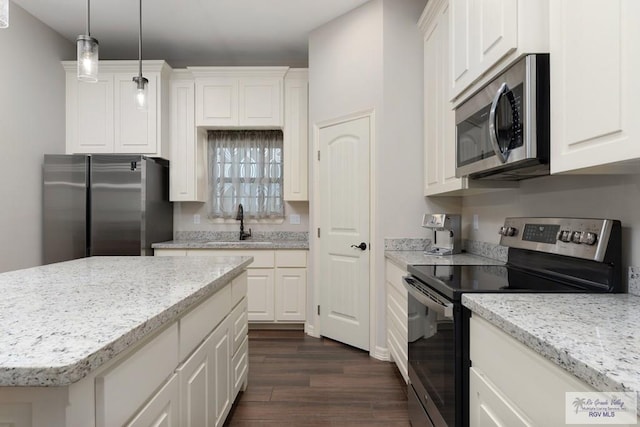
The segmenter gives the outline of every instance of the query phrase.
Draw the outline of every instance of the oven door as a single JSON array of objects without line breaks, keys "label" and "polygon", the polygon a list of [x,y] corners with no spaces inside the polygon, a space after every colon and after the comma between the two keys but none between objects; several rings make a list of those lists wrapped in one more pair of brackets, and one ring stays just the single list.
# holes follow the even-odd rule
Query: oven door
[{"label": "oven door", "polygon": [[[408,366],[410,386],[409,393],[413,399],[413,405],[410,405],[410,417],[413,425],[430,425],[418,417],[420,406],[428,415],[429,421],[436,427],[444,426],[452,427],[456,426],[456,416],[456,365],[457,361],[454,304],[435,292],[426,290],[422,283],[416,286],[417,278],[404,276],[404,284],[408,292],[408,303],[409,311],[415,314],[408,319]],[[416,405],[416,397],[421,405]]]}]

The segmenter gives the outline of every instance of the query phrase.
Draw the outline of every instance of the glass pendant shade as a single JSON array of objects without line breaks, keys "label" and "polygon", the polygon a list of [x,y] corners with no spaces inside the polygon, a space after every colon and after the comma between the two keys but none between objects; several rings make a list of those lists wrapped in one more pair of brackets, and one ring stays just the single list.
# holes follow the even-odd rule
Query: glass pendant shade
[{"label": "glass pendant shade", "polygon": [[97,39],[90,36],[80,35],[77,39],[77,60],[78,72],[77,76],[79,80],[89,82],[97,82],[98,78],[98,57],[99,45]]},{"label": "glass pendant shade", "polygon": [[9,0],[0,0],[0,28],[8,28],[9,24]]},{"label": "glass pendant shade", "polygon": [[148,81],[145,77],[137,76],[132,79],[136,83],[135,100],[136,107],[140,110],[147,110],[148,106]]}]

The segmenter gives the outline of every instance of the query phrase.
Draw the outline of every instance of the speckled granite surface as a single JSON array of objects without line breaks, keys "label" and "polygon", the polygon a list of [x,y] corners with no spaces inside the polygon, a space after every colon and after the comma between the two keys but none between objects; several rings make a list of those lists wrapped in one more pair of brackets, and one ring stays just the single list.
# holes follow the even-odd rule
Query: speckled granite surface
[{"label": "speckled granite surface", "polygon": [[498,260],[503,262],[507,262],[508,248],[497,244],[472,240],[465,240],[463,243],[463,248],[469,253],[475,254],[481,256]]},{"label": "speckled granite surface", "polygon": [[240,241],[238,232],[188,231],[190,232],[177,232],[173,241],[161,242],[152,244],[152,248],[157,249],[309,249],[309,236],[307,232],[252,232],[252,236],[246,240]]},{"label": "speckled granite surface", "polygon": [[445,256],[427,255],[422,251],[385,251],[385,257],[389,259],[400,267],[406,270],[408,265],[412,264],[433,265],[501,265],[505,263],[497,260],[466,253]]},{"label": "speckled granite surface", "polygon": [[640,391],[640,296],[624,294],[463,294],[462,303],[473,311],[546,358],[601,391]]},{"label": "speckled granite surface", "polygon": [[385,251],[389,250],[396,251],[421,251],[426,249],[431,243],[431,239],[421,238],[417,239],[405,238],[384,238],[384,247]]},{"label": "speckled granite surface", "polygon": [[633,295],[640,296],[640,267],[629,267],[628,282],[628,292]]},{"label": "speckled granite surface", "polygon": [[0,274],[0,323],[2,330],[0,337],[0,386],[59,386],[75,382],[164,325],[176,320],[186,311],[225,285],[252,261],[252,257],[93,257]]}]

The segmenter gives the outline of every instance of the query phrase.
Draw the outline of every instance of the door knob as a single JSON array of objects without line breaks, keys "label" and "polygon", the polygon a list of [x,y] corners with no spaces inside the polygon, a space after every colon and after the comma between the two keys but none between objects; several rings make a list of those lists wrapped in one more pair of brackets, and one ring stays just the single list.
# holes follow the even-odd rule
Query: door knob
[{"label": "door knob", "polygon": [[358,245],[351,245],[352,248],[358,248],[364,251],[365,250],[367,249],[367,244],[364,242],[362,242]]}]

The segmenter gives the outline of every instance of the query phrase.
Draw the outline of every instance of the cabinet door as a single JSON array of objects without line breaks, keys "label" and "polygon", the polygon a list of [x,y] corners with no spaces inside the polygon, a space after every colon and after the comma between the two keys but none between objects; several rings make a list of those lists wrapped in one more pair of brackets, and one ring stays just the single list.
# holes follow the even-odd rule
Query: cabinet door
[{"label": "cabinet door", "polygon": [[188,424],[183,424],[179,422],[179,386],[177,376],[174,374],[167,382],[151,399],[126,426],[129,427],[174,427],[185,426]]},{"label": "cabinet door", "polygon": [[455,98],[465,89],[506,55],[518,48],[518,12],[516,0],[451,0],[451,30],[452,56],[451,62],[452,82],[452,88],[451,99]]},{"label": "cabinet door", "polygon": [[272,269],[248,269],[248,321],[275,321],[274,296],[274,270]]},{"label": "cabinet door", "polygon": [[213,77],[209,78],[200,78],[196,80],[196,126],[235,127],[239,125],[238,107],[238,79],[231,77]]},{"label": "cabinet door", "polygon": [[170,93],[170,133],[171,137],[170,188],[170,201],[191,201],[206,202],[206,175],[207,171],[206,164],[206,132],[197,132],[195,124],[195,89],[193,80],[177,80],[171,82]]},{"label": "cabinet door", "polygon": [[276,268],[276,290],[275,309],[277,321],[306,321],[306,268]]},{"label": "cabinet door", "polygon": [[484,376],[481,372],[474,368],[470,368],[470,374],[469,417],[469,423],[470,427],[530,427],[534,425],[519,409],[496,389]]},{"label": "cabinet door", "polygon": [[80,153],[112,153],[114,149],[113,107],[114,103],[114,74],[106,73],[99,74],[98,82],[94,83],[81,82],[77,80],[75,73],[67,72],[66,83],[66,119],[67,145],[66,150],[67,154]]},{"label": "cabinet door", "polygon": [[157,92],[159,76],[152,74],[146,75],[149,81],[147,90],[148,98],[148,107],[145,111],[138,109],[135,102],[135,94],[136,84],[132,81],[133,75],[130,73],[117,73],[114,78],[115,92],[114,120],[115,130],[115,153],[134,153],[153,154],[157,152]]},{"label": "cabinet door", "polygon": [[212,397],[211,380],[212,382],[211,339],[211,337],[202,343],[198,348],[177,371],[180,385],[180,415],[181,420],[180,425],[185,426],[209,426],[212,416],[210,404]]},{"label": "cabinet door", "polygon": [[307,70],[290,70],[285,79],[285,100],[284,104],[285,114],[283,135],[284,163],[284,201],[308,201],[308,74]]},{"label": "cabinet door", "polygon": [[448,98],[449,60],[449,8],[447,2],[443,4],[433,16],[432,22],[425,24],[424,39],[424,128],[425,160],[425,185],[424,194],[428,196],[461,189],[463,188],[463,180],[455,177],[455,121],[454,112]]},{"label": "cabinet door", "polygon": [[212,407],[211,413],[216,427],[223,425],[231,407],[233,386],[232,377],[234,372],[231,365],[232,357],[232,340],[230,334],[229,324],[226,320],[213,332],[210,338],[211,371],[210,384],[212,395],[212,399],[209,403]]},{"label": "cabinet door", "polygon": [[550,40],[551,128],[551,173],[564,172],[629,160],[639,159],[640,155],[640,122],[636,119],[640,113],[634,94],[640,93],[640,81],[636,75],[640,65],[640,2],[629,0],[555,0],[550,2]]},{"label": "cabinet door", "polygon": [[239,82],[239,125],[250,127],[274,127],[281,128],[283,116],[282,108],[283,88],[283,78],[257,77],[242,77]]}]

